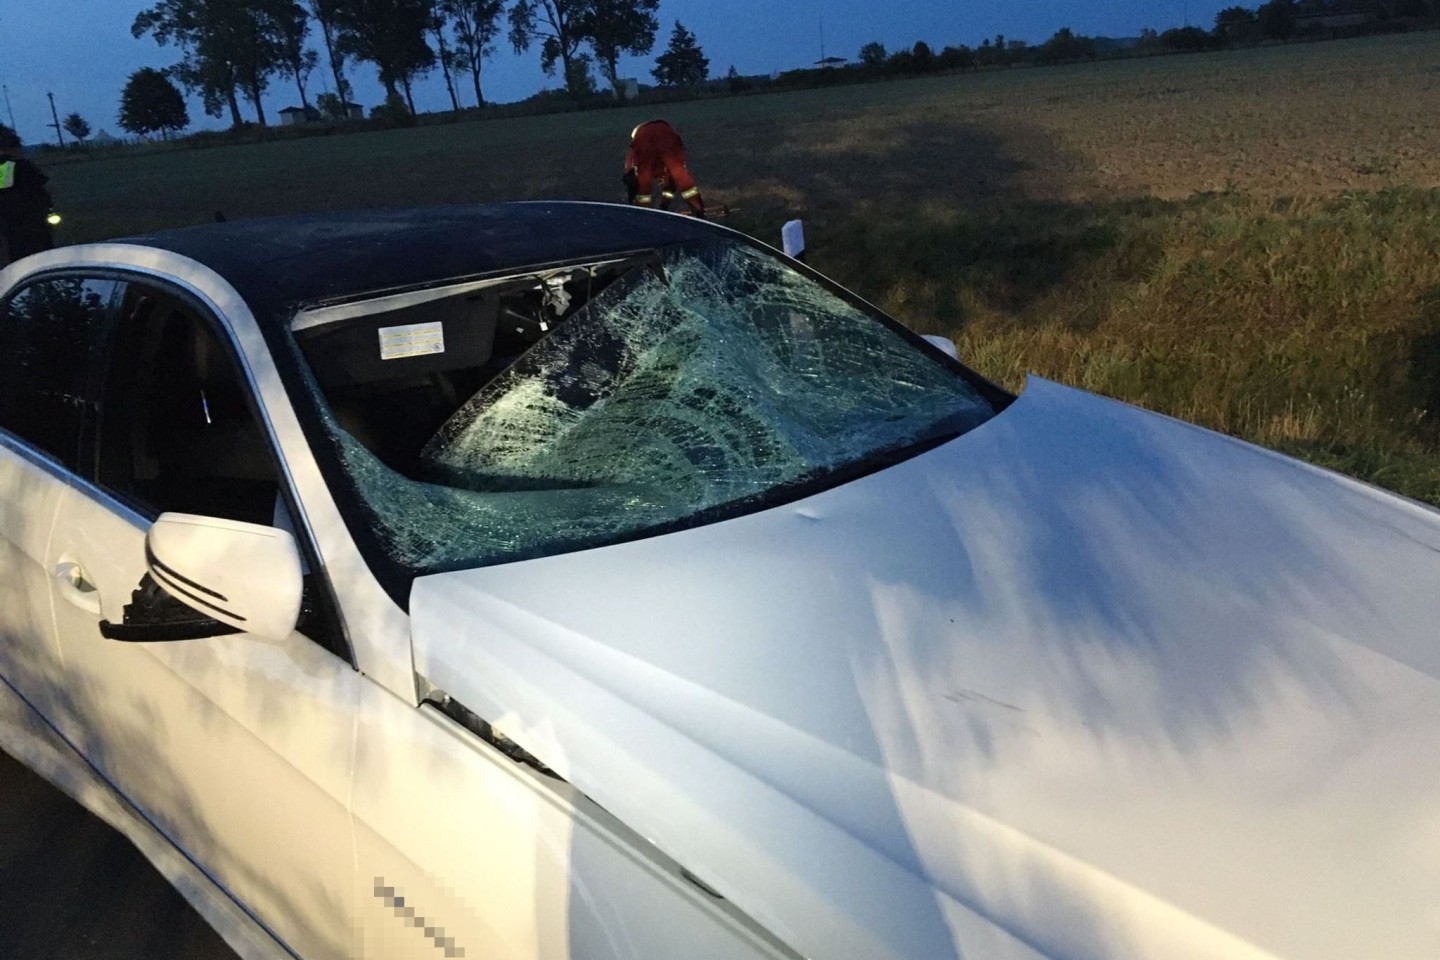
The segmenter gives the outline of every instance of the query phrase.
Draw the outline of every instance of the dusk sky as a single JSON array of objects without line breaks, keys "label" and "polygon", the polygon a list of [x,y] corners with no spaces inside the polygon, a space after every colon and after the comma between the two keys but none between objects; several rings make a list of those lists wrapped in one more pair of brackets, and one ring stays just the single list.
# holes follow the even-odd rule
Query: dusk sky
[{"label": "dusk sky", "polygon": [[[974,46],[995,33],[1039,43],[1064,25],[1090,35],[1134,36],[1147,25],[1161,30],[1188,22],[1209,27],[1217,11],[1235,0],[1066,0],[831,0],[662,0],[656,53],[660,53],[676,18],[696,33],[717,76],[733,65],[743,74],[760,74],[807,65],[819,58],[822,16],[827,55],[853,57],[864,42],[877,39],[892,50],[923,39],[936,48],[960,42]],[[46,92],[53,92],[60,116],[78,110],[94,127],[120,135],[115,119],[120,91],[130,71],[143,66],[166,67],[178,60],[178,52],[130,36],[130,25],[147,0],[0,0],[0,83],[6,85],[17,128],[27,143],[53,138]],[[517,57],[505,43],[485,66],[486,97],[499,101],[518,100],[558,81],[541,73],[536,50]],[[422,110],[448,109],[448,98],[438,72],[416,86],[417,107]],[[381,97],[372,67],[351,65],[350,72],[360,102],[370,107]],[[278,108],[299,103],[293,84],[276,77],[267,96],[266,111],[273,123]],[[653,57],[625,62],[621,74],[648,80]],[[205,117],[196,98],[189,99],[193,126],[221,127],[223,122]],[[322,68],[310,80],[311,97],[334,85]],[[11,116],[0,99],[0,119],[9,124]]]}]

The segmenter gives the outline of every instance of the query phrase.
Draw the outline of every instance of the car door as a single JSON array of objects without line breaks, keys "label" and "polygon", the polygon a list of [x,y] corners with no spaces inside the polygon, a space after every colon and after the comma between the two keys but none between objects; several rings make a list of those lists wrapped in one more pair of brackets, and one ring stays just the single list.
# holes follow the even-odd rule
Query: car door
[{"label": "car door", "polygon": [[[92,481],[61,491],[47,553],[48,567],[67,570],[88,588],[83,595],[59,581],[53,592],[55,628],[87,734],[82,745],[88,756],[161,830],[294,953],[307,958],[338,958],[352,955],[353,858],[348,810],[356,701],[361,677],[347,659],[342,632],[308,540],[296,537],[309,559],[307,610],[297,631],[278,643],[238,633],[174,642],[145,642],[151,624],[140,616],[147,526],[160,512],[173,511],[291,527],[297,509],[248,377],[219,320],[193,298],[152,282],[128,282],[95,387],[98,401],[82,447]],[[125,641],[106,639],[101,627],[124,626]]]},{"label": "car door", "polygon": [[107,325],[118,283],[110,279],[67,274],[50,274],[21,285],[0,303],[0,676],[53,723],[73,734],[76,728],[63,674],[63,663],[53,637],[50,608],[51,576],[62,575],[61,589],[73,591],[76,602],[92,605],[94,597],[83,595],[84,584],[70,580],[68,568],[55,569],[47,564],[49,539],[57,506],[77,465],[86,391],[97,344]]}]

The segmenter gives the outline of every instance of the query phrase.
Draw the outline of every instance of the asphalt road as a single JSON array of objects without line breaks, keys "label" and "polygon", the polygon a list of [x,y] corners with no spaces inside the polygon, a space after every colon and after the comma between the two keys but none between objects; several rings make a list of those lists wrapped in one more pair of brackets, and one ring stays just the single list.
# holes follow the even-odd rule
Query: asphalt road
[{"label": "asphalt road", "polygon": [[9,756],[0,751],[0,960],[236,960],[235,954],[125,838]]}]

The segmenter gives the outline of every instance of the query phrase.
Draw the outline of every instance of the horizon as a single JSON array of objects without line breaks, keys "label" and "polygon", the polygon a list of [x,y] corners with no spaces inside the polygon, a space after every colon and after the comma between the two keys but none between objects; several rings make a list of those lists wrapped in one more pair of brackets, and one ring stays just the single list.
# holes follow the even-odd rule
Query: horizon
[{"label": "horizon", "polygon": [[[1037,45],[1067,25],[1080,34],[1120,39],[1137,37],[1145,27],[1162,30],[1187,24],[1208,28],[1225,2],[1188,0],[1157,4],[1138,0],[1115,0],[1087,6],[1040,0],[1018,10],[1001,0],[979,0],[967,9],[928,0],[804,0],[778,9],[763,0],[662,0],[655,48],[648,57],[623,57],[620,74],[648,84],[655,56],[662,52],[676,19],[695,33],[710,62],[711,77],[723,76],[732,65],[743,75],[765,75],[814,65],[823,55],[854,60],[861,46],[875,40],[893,52],[923,40],[938,50],[946,45],[977,45],[999,34]],[[0,0],[0,109],[0,122],[13,125],[27,146],[56,142],[47,94],[53,92],[59,119],[78,111],[96,134],[102,131],[125,137],[116,120],[121,89],[132,71],[144,67],[163,69],[180,60],[179,50],[130,35],[130,23],[154,0]],[[561,85],[558,77],[542,74],[536,49],[517,56],[503,38],[481,73],[488,103],[514,102]],[[356,100],[368,110],[384,98],[373,65],[350,62],[345,69]],[[413,85],[419,112],[441,112],[451,109],[443,78],[437,69]],[[300,105],[294,82],[277,75],[262,98],[268,122],[277,125],[281,108]],[[228,120],[206,117],[197,96],[185,95],[191,121],[187,131],[228,128]],[[322,61],[306,85],[310,100],[333,89],[333,81]],[[468,76],[458,85],[462,106],[472,106]],[[311,47],[320,44],[318,33],[312,26]],[[73,28],[78,21],[89,25],[82,33]],[[253,119],[253,106],[242,111]]]}]

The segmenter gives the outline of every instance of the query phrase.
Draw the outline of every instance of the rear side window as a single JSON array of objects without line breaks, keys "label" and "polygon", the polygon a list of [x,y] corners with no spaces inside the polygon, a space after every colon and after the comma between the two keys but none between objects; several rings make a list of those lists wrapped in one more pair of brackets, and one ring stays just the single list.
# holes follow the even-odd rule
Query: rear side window
[{"label": "rear side window", "polygon": [[92,366],[106,328],[118,282],[108,279],[61,277],[38,281],[22,288],[0,307],[0,427],[72,469],[77,469],[81,426],[92,401],[90,389]]}]

